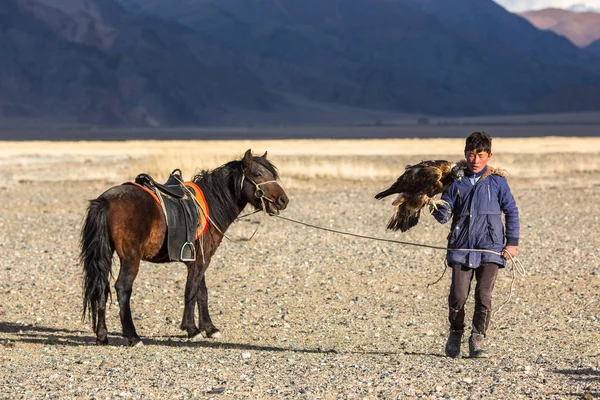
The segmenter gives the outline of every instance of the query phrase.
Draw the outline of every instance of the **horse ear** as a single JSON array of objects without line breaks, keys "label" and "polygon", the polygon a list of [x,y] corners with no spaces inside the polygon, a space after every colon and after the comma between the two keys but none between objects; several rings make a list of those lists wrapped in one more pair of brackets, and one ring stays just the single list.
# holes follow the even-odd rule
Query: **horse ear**
[{"label": "horse ear", "polygon": [[252,164],[253,162],[252,153],[251,149],[248,149],[245,153],[242,161],[243,165],[247,168],[249,168]]},{"label": "horse ear", "polygon": [[263,158],[265,158],[266,160],[267,156],[267,152],[266,150],[262,157]]}]

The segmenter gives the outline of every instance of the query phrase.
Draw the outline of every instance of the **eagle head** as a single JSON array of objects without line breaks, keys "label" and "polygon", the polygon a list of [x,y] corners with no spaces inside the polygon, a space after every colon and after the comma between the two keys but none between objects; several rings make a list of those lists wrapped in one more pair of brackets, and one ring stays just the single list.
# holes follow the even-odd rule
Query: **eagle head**
[{"label": "eagle head", "polygon": [[453,164],[451,170],[451,177],[456,181],[460,181],[464,176],[464,170],[463,165],[459,164]]}]

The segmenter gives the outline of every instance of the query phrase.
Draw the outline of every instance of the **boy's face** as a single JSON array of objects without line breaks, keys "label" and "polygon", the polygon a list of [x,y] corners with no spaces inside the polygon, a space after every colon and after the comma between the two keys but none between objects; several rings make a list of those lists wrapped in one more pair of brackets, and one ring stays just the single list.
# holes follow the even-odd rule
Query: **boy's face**
[{"label": "boy's face", "polygon": [[465,157],[468,167],[471,172],[476,173],[480,172],[487,164],[492,155],[492,154],[485,151],[477,152],[477,150],[466,150],[465,153]]}]

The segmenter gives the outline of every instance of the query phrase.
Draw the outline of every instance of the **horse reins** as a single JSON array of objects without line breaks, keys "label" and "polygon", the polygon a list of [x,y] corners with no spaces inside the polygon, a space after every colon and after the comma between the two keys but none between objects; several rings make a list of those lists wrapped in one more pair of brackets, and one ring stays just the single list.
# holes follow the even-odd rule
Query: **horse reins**
[{"label": "horse reins", "polygon": [[264,190],[259,186],[271,183],[275,183],[278,181],[273,180],[257,183],[251,179],[246,176],[245,170],[244,169],[242,176],[240,187],[241,189],[245,180],[247,180],[255,186],[254,197],[261,200],[261,210],[256,210],[243,216],[236,218],[239,219],[244,218],[257,212],[262,211],[264,212],[256,228],[250,237],[246,239],[239,239],[235,241],[227,237],[227,239],[233,242],[250,241],[255,235],[260,227],[265,215],[268,215],[266,208],[265,200],[269,202],[274,204],[275,200],[272,199],[265,195]]},{"label": "horse reins", "polygon": [[262,211],[266,212],[266,207],[264,201],[266,200],[271,203],[275,204],[275,200],[265,196],[264,190],[261,189],[260,185],[263,185],[271,183],[275,183],[278,181],[273,180],[257,183],[251,179],[247,177],[245,171],[243,171],[240,187],[241,189],[245,180],[247,180],[255,186],[255,190],[254,194],[255,198],[261,199]]}]

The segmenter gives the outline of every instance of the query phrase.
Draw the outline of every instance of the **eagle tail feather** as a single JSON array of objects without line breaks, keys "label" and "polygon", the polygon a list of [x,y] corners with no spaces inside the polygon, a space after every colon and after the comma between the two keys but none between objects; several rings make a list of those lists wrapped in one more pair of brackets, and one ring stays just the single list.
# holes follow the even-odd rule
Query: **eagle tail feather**
[{"label": "eagle tail feather", "polygon": [[401,207],[397,207],[396,213],[392,216],[388,223],[387,228],[389,230],[395,231],[399,230],[405,232],[416,225],[418,223],[420,215],[420,210],[416,211],[416,212],[409,210],[405,207],[399,206]]},{"label": "eagle tail feather", "polygon": [[375,199],[379,200],[388,196],[395,193],[394,189],[390,188],[375,195]]}]

